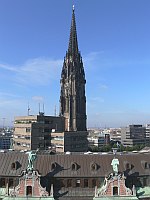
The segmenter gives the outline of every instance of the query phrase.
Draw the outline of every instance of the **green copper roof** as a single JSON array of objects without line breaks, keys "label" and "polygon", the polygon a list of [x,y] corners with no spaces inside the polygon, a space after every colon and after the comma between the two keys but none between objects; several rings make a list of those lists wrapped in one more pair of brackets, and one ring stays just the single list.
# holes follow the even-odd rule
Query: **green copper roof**
[{"label": "green copper roof", "polygon": [[137,189],[137,195],[139,198],[146,197],[150,197],[150,187],[146,187],[142,188],[141,187]]},{"label": "green copper roof", "polygon": [[12,197],[8,196],[0,199],[5,200],[54,200],[54,198],[52,197]]},{"label": "green copper roof", "polygon": [[102,197],[94,197],[93,200],[137,200],[139,199],[135,196],[106,196],[108,197],[104,196]]}]

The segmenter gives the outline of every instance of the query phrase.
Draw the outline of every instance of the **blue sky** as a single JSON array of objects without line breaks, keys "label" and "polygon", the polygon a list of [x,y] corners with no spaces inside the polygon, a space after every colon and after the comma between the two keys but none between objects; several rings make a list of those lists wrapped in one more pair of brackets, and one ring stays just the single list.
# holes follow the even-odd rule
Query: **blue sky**
[{"label": "blue sky", "polygon": [[75,4],[75,12],[79,47],[83,59],[87,82],[86,87],[87,105],[88,127],[120,127],[135,123],[150,123],[150,38],[150,1],[148,0],[86,0],[47,0],[0,0],[0,78],[1,82],[0,87],[0,125],[3,124],[5,117],[5,125],[9,125],[14,121],[14,116],[23,115],[27,115],[28,101],[30,106],[30,114],[37,114],[39,110],[39,103],[45,105],[45,114],[50,115],[54,115],[55,104],[57,108],[57,115],[59,111],[60,77],[63,60],[66,51],[68,47],[72,10],[72,5]]}]

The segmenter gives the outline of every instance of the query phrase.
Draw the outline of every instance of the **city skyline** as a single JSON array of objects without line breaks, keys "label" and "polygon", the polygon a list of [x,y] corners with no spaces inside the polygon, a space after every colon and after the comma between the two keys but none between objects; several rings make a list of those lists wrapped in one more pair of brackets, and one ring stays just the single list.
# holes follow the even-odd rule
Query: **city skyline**
[{"label": "city skyline", "polygon": [[30,114],[38,114],[40,102],[42,112],[44,103],[45,115],[54,115],[56,106],[59,115],[60,78],[65,53],[68,48],[72,10],[72,5],[75,4],[75,11],[78,41],[79,47],[83,60],[86,78],[87,116],[88,127],[119,127],[137,123],[145,124],[150,122],[150,100],[149,87],[150,83],[148,75],[150,71],[149,67],[150,63],[149,55],[150,51],[149,37],[150,33],[149,10],[150,2],[146,0],[143,4],[141,0],[126,1],[94,0],[92,4],[90,0],[83,1],[77,0],[72,1],[66,0],[62,1],[56,0],[46,1],[36,0],[31,1],[29,0],[24,1],[15,0],[12,2],[8,0],[1,0],[0,15],[0,24],[1,28],[0,37],[0,76],[1,80],[0,93],[0,125],[4,124],[9,125],[13,122],[14,116],[27,115],[28,105],[30,108]]}]

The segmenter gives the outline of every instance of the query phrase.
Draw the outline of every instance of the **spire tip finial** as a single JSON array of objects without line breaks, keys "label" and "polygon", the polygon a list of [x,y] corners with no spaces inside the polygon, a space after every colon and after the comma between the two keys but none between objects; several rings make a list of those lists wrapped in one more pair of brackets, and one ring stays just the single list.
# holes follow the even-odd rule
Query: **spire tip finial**
[{"label": "spire tip finial", "polygon": [[75,8],[74,4],[72,10],[73,8],[73,12]]}]

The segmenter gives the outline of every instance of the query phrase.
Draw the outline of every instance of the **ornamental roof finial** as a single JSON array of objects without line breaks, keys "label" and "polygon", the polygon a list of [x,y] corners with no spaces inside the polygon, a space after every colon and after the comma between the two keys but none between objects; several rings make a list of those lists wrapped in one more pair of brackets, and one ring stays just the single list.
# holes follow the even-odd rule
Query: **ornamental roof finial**
[{"label": "ornamental roof finial", "polygon": [[75,10],[75,6],[73,4],[73,9],[72,7],[73,11]]}]

